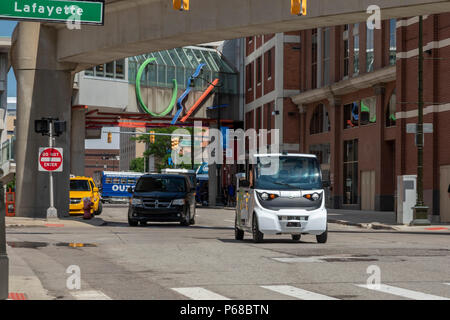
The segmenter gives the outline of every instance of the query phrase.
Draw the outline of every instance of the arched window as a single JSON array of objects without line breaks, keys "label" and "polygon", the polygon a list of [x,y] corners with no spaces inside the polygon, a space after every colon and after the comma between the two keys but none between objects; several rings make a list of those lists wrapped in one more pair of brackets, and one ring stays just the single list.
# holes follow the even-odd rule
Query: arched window
[{"label": "arched window", "polygon": [[395,117],[396,109],[396,90],[395,88],[389,100],[389,102],[388,106],[386,110],[386,127],[389,127],[397,125],[396,124],[396,115]]},{"label": "arched window", "polygon": [[320,104],[315,107],[313,115],[311,120],[310,127],[310,134],[316,134],[320,133],[327,132],[330,130],[330,123],[327,110],[323,104]]}]

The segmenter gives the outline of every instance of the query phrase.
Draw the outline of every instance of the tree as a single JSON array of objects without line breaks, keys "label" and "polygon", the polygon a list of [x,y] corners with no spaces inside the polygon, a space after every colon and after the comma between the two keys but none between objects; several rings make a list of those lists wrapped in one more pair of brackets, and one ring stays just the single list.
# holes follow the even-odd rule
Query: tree
[{"label": "tree", "polygon": [[144,157],[140,157],[132,160],[130,166],[130,171],[137,172],[144,172]]},{"label": "tree", "polygon": [[[142,135],[131,138],[136,141],[145,143],[148,147],[143,156],[148,158],[151,154],[155,157],[155,161],[156,169],[160,171],[165,168],[174,167],[169,165],[169,158],[171,157],[172,147],[172,137],[159,135],[155,137],[155,142],[150,144],[150,135]],[[151,129],[156,133],[171,134],[180,127],[168,127],[167,128],[163,128]],[[192,164],[189,163],[176,166],[179,168],[183,168],[190,169]],[[185,128],[192,134],[192,128]],[[143,166],[142,169],[143,172]]]}]

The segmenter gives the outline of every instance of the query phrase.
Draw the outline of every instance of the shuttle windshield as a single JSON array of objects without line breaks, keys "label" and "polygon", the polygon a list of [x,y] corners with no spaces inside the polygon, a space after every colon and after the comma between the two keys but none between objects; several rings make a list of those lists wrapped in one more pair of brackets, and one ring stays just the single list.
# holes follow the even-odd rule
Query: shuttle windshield
[{"label": "shuttle windshield", "polygon": [[300,157],[286,156],[272,157],[258,157],[255,172],[255,189],[276,190],[307,190],[322,189],[322,184],[319,164],[316,158],[308,157]]}]

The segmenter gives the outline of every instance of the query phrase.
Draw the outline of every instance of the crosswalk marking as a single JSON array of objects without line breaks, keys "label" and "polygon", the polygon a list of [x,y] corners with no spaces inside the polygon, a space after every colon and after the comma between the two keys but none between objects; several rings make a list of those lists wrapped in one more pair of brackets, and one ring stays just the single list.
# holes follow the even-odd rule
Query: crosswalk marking
[{"label": "crosswalk marking", "polygon": [[199,287],[191,287],[187,288],[173,288],[171,289],[193,300],[230,300],[230,299],[221,295],[215,293],[206,289]]},{"label": "crosswalk marking", "polygon": [[407,298],[417,300],[450,300],[449,298],[428,294],[416,291],[401,288],[383,284],[378,285],[354,284],[357,286],[368,289],[404,297]]},{"label": "crosswalk marking", "polygon": [[77,291],[71,292],[72,295],[75,299],[80,300],[113,300],[108,296],[100,291],[94,290],[90,290],[92,291]]},{"label": "crosswalk marking", "polygon": [[445,283],[443,284],[450,285],[450,283]]},{"label": "crosswalk marking", "polygon": [[340,300],[335,298],[320,294],[308,291],[298,288],[292,286],[284,285],[274,285],[272,286],[260,286],[263,288],[277,292],[285,295],[304,300]]}]

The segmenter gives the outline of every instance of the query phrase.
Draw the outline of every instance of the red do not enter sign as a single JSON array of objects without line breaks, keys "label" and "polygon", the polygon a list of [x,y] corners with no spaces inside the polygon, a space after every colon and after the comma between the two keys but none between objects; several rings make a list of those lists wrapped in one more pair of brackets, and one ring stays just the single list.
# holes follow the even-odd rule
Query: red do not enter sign
[{"label": "red do not enter sign", "polygon": [[63,168],[63,148],[39,148],[39,171],[52,172],[62,172]]}]

